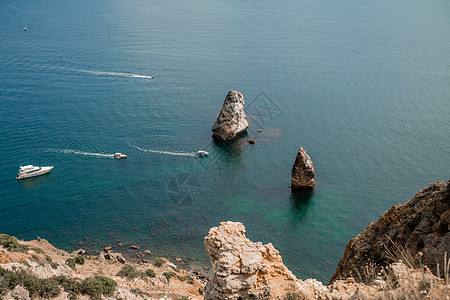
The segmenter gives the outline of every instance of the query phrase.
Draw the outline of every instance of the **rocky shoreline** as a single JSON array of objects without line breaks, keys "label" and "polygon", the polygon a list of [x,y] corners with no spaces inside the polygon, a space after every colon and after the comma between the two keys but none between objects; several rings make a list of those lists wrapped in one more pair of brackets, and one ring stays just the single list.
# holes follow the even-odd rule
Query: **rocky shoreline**
[{"label": "rocky shoreline", "polygon": [[437,182],[422,190],[413,199],[402,205],[392,207],[362,233],[350,241],[329,285],[325,285],[314,279],[300,280],[285,266],[279,253],[273,245],[250,241],[245,235],[245,228],[242,223],[229,221],[212,228],[205,238],[204,247],[211,260],[212,273],[209,277],[197,271],[181,269],[178,261],[174,263],[162,258],[154,258],[154,262],[142,261],[129,261],[108,246],[96,256],[87,255],[82,249],[69,253],[56,248],[44,239],[28,241],[19,241],[15,238],[4,234],[0,235],[0,299],[107,299],[111,300],[128,299],[226,299],[230,300],[249,299],[446,299],[450,296],[449,276],[450,270],[450,255],[446,252],[450,247],[450,183]]}]

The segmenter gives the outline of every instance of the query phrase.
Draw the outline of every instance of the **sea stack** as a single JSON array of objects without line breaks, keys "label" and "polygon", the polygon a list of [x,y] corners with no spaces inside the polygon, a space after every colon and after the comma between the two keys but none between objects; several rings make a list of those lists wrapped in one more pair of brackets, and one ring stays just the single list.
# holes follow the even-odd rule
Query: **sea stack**
[{"label": "sea stack", "polygon": [[245,100],[243,94],[237,91],[230,90],[224,101],[222,108],[218,117],[212,128],[213,138],[220,141],[231,141],[235,139],[240,135],[246,132],[249,125],[244,112],[244,106]]},{"label": "sea stack", "polygon": [[296,159],[292,169],[291,176],[291,188],[294,192],[303,191],[310,191],[314,189],[315,183],[315,169],[314,164],[308,155],[303,147],[300,147],[296,157]]}]

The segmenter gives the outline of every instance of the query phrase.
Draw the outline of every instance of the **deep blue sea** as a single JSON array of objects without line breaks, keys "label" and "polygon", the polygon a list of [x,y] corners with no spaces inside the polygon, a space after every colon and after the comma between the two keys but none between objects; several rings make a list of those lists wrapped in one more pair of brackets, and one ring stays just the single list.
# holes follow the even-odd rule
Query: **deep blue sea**
[{"label": "deep blue sea", "polygon": [[[433,182],[450,180],[450,4],[449,0],[335,1],[239,0],[145,1],[141,0],[51,1],[0,0],[0,231],[28,240],[39,236],[68,251],[82,247],[93,252],[119,242],[152,250],[152,256],[179,257],[200,268],[210,263],[203,249],[203,238],[210,228],[226,220],[243,222],[252,241],[272,242],[280,252],[287,266],[300,278],[316,277],[328,282],[349,241],[393,205],[404,203],[422,188]],[[241,91],[246,98],[246,111],[252,121],[248,136],[256,139],[256,145],[248,145],[244,138],[230,145],[216,145],[211,138],[211,128],[230,89]],[[290,195],[290,173],[299,146],[304,146],[315,164],[317,186],[312,195]],[[51,174],[21,181],[15,179],[19,165],[55,165]],[[211,156],[201,159],[191,155],[198,150],[208,150]],[[117,151],[128,154],[128,159],[116,160],[110,156]]]}]

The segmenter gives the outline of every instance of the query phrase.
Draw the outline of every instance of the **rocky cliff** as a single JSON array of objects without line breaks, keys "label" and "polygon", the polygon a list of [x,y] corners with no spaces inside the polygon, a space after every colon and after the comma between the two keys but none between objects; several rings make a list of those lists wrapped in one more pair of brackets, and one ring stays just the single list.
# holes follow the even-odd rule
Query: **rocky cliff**
[{"label": "rocky cliff", "polygon": [[222,141],[228,141],[233,140],[240,135],[246,132],[249,125],[244,112],[244,107],[245,101],[244,96],[240,92],[231,90],[228,94],[225,99],[221,110],[218,117],[215,122],[212,129],[214,139]]},{"label": "rocky cliff", "polygon": [[274,299],[286,297],[290,294],[301,294],[312,299],[324,289],[321,283],[312,279],[305,282],[296,278],[284,265],[278,251],[270,244],[254,243],[245,236],[245,227],[241,222],[224,222],[218,227],[213,227],[205,238],[204,245],[206,251],[210,257],[212,266],[213,276],[206,286],[205,291],[205,299],[220,299],[227,300],[250,299]]},{"label": "rocky cliff", "polygon": [[221,223],[219,227],[212,228],[204,241],[204,247],[211,259],[213,275],[207,284],[205,290],[205,299],[229,300],[250,299],[305,299],[309,300],[318,299],[322,300],[367,299],[445,299],[448,288],[441,279],[433,275],[427,267],[417,268],[411,268],[402,262],[395,262],[387,266],[380,272],[367,268],[365,273],[371,276],[371,281],[365,284],[356,282],[355,278],[349,276],[341,280],[336,280],[327,287],[315,279],[299,280],[284,265],[278,251],[270,244],[254,243],[245,236],[245,226],[241,223],[228,221]]},{"label": "rocky cliff", "polygon": [[444,260],[445,252],[450,250],[450,180],[449,183],[436,182],[420,191],[408,202],[399,206],[394,206],[383,214],[377,221],[370,224],[366,230],[350,241],[346,247],[343,257],[339,263],[331,281],[352,276],[361,281],[366,281],[365,270],[371,263],[371,269],[381,270],[381,268],[391,263],[396,259],[400,259],[411,267],[417,267],[421,263],[427,265],[434,274],[438,274],[437,263],[440,267],[439,274],[444,274]]},{"label": "rocky cliff", "polygon": [[[413,199],[401,206],[394,206],[349,243],[330,285],[326,286],[314,279],[301,280],[296,278],[283,263],[281,256],[272,244],[254,243],[246,237],[244,224],[235,222],[222,222],[220,226],[211,228],[204,241],[204,247],[210,257],[212,266],[212,277],[208,280],[197,272],[182,270],[172,263],[163,259],[156,259],[153,264],[146,262],[135,263],[126,261],[121,254],[112,252],[110,247],[106,247],[98,256],[86,256],[82,249],[69,254],[52,246],[44,239],[25,242],[9,236],[0,234],[0,298],[9,300],[50,299],[106,299],[110,300],[129,299],[205,299],[231,300],[246,299],[399,299],[448,299],[450,288],[448,281],[450,270],[450,260],[447,261],[447,269],[443,268],[444,253],[449,249],[450,182],[446,184],[437,182],[417,193]],[[441,261],[439,275],[446,278],[447,282],[431,273]]]}]

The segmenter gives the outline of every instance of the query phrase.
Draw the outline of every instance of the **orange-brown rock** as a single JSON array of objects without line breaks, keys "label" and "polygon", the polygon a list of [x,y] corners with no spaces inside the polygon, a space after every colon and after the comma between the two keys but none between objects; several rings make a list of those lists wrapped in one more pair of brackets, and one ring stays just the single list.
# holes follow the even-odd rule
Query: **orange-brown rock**
[{"label": "orange-brown rock", "polygon": [[1,251],[0,252],[0,264],[3,264],[11,262],[11,261],[8,255],[5,253]]}]

